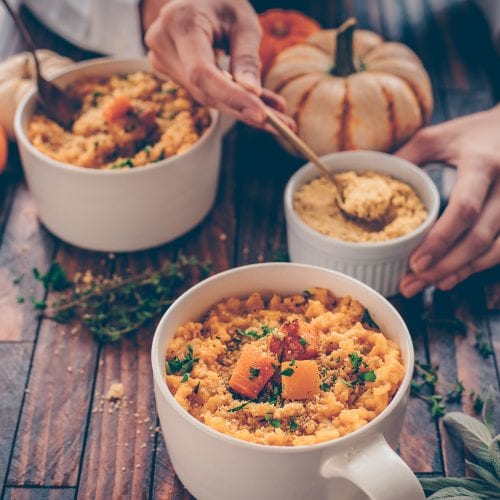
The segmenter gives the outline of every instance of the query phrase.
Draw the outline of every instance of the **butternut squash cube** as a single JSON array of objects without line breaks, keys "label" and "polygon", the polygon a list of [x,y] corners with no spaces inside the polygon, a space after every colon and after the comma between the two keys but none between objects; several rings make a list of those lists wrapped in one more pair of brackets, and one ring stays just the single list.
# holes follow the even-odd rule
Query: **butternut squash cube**
[{"label": "butternut squash cube", "polygon": [[283,362],[281,366],[282,395],[284,399],[293,400],[302,400],[311,399],[315,396],[320,393],[320,381],[319,370],[317,364],[314,360],[305,360],[297,361],[293,362]]},{"label": "butternut squash cube", "polygon": [[240,357],[235,366],[229,382],[230,388],[239,394],[247,397],[251,399],[255,399],[273,374],[277,366],[277,360],[271,353],[266,352],[251,344],[247,344],[242,349]]}]

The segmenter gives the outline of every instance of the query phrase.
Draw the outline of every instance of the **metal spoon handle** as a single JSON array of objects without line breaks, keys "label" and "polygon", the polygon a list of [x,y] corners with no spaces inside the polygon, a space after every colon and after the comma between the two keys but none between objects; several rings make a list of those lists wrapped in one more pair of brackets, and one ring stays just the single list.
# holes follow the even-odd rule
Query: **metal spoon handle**
[{"label": "metal spoon handle", "polygon": [[292,145],[310,161],[314,163],[329,179],[335,186],[338,186],[331,172],[327,168],[322,161],[314,151],[296,134],[268,107],[266,107],[266,112],[269,123],[282,135],[282,137]]}]

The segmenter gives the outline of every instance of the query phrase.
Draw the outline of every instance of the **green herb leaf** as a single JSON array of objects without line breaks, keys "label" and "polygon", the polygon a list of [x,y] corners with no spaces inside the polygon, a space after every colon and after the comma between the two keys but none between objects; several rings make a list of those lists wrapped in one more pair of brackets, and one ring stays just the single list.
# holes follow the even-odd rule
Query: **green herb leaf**
[{"label": "green herb leaf", "polygon": [[434,477],[430,478],[420,478],[419,481],[426,494],[433,493],[448,488],[464,488],[477,493],[484,491],[488,486],[488,484],[482,480],[469,478],[441,477]]},{"label": "green herb leaf", "polygon": [[281,372],[281,375],[284,376],[289,377],[293,375],[294,374],[294,370],[291,368],[289,367],[287,368]]},{"label": "green herb leaf", "polygon": [[494,474],[485,468],[479,465],[468,460],[465,460],[465,462],[474,473],[481,478],[493,486],[493,488],[500,492],[500,481],[496,478]]},{"label": "green herb leaf", "polygon": [[186,372],[183,376],[182,380],[180,381],[183,383],[187,382],[189,378],[189,374],[187,373]]},{"label": "green herb leaf", "polygon": [[371,371],[365,372],[360,374],[359,377],[363,382],[375,382],[376,380],[376,375],[374,371],[372,369]]},{"label": "green herb leaf", "polygon": [[480,421],[470,416],[457,412],[450,412],[443,419],[444,423],[454,431],[455,431],[462,440],[465,447],[475,458],[484,463],[489,463],[490,458],[488,449],[493,439],[489,429]]},{"label": "green herb leaf", "polygon": [[296,360],[295,359],[291,359],[289,363],[289,366],[294,366],[296,364]]},{"label": "green herb leaf", "polygon": [[18,275],[14,277],[12,281],[13,284],[16,285],[20,284],[22,282],[24,275]]},{"label": "green herb leaf", "polygon": [[300,337],[299,340],[299,341],[302,346],[306,346],[307,345],[307,341],[304,337]]},{"label": "green herb leaf", "polygon": [[25,300],[24,297],[20,296],[18,296],[16,300],[18,304],[20,304],[24,303]]},{"label": "green herb leaf", "polygon": [[373,319],[368,309],[366,308],[365,307],[361,321],[364,324],[368,325],[369,327],[378,331],[380,331],[380,329],[376,322]]},{"label": "green herb leaf", "polygon": [[39,310],[42,311],[46,309],[47,305],[46,301],[44,300],[37,300],[35,297],[31,296],[30,299],[32,303],[35,310]]},{"label": "green herb leaf", "polygon": [[194,395],[195,394],[198,394],[199,389],[200,385],[201,382],[199,381],[193,390]]},{"label": "green herb leaf", "polygon": [[45,274],[41,274],[39,270],[36,268],[33,269],[33,274],[36,280],[42,282],[44,286],[45,290],[49,290],[60,291],[69,287],[71,284],[67,277],[66,271],[57,261],[53,261],[50,266],[48,270]]},{"label": "green herb leaf", "polygon": [[353,373],[357,373],[362,363],[363,359],[357,352],[354,352],[348,355],[353,369]]},{"label": "green herb leaf", "polygon": [[339,379],[340,381],[341,382],[345,384],[347,386],[351,388],[354,387],[354,384],[350,381],[343,379]]},{"label": "green herb leaf", "polygon": [[267,414],[264,416],[264,420],[270,424],[273,428],[280,428],[281,424],[279,420],[278,419],[274,419],[272,418],[272,414]]},{"label": "green herb leaf", "polygon": [[243,409],[248,405],[250,404],[250,401],[248,401],[243,403],[238,406],[228,409],[228,412],[235,412],[239,411]]},{"label": "green herb leaf", "polygon": [[260,372],[260,368],[258,368],[250,367],[249,370],[250,374],[248,378],[250,379],[248,380],[253,380],[259,376]]},{"label": "green herb leaf", "polygon": [[462,382],[457,379],[456,383],[455,384],[452,388],[452,389],[447,392],[446,397],[446,402],[449,403],[457,403],[461,402],[462,396],[465,390],[464,386],[463,386]]},{"label": "green herb leaf", "polygon": [[167,360],[167,365],[170,373],[172,374],[179,373],[179,375],[184,375],[182,382],[185,382],[184,378],[189,375],[192,370],[195,363],[199,361],[199,358],[193,358],[193,349],[191,345],[188,345],[188,351],[185,357],[182,359],[177,356],[175,356],[169,360]]},{"label": "green herb leaf", "polygon": [[258,332],[251,330],[247,330],[245,331],[240,329],[236,329],[236,332],[240,335],[246,337],[252,338],[256,340],[258,340],[265,337],[270,334],[273,330],[273,329],[265,325],[262,328],[262,333],[259,334]]},{"label": "green herb leaf", "polygon": [[488,450],[490,458],[490,463],[497,477],[500,478],[500,435],[497,435],[493,440],[490,445]]},{"label": "green herb leaf", "polygon": [[298,424],[296,422],[293,418],[290,418],[289,427],[292,432],[298,428]]},{"label": "green herb leaf", "polygon": [[320,388],[321,390],[327,392],[325,391],[329,391],[331,387],[330,384],[326,383],[322,383],[320,386]]},{"label": "green herb leaf", "polygon": [[493,436],[495,433],[495,394],[493,388],[490,386],[486,394],[482,408],[481,415],[483,421],[490,431]]},{"label": "green herb leaf", "polygon": [[438,491],[428,498],[433,500],[436,499],[453,499],[457,500],[471,498],[478,500],[486,499],[490,498],[488,496],[472,491],[468,490],[467,488],[457,487],[449,487]]}]

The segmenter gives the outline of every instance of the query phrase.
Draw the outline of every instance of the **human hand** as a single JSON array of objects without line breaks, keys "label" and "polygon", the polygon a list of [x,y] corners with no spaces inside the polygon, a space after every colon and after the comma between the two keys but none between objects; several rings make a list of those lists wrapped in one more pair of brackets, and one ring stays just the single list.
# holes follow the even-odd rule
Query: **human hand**
[{"label": "human hand", "polygon": [[[261,30],[257,15],[247,0],[160,0],[145,0],[143,19],[146,27],[151,22],[146,34],[145,41],[149,49],[148,56],[154,68],[170,77],[188,90],[196,100],[207,106],[216,108],[225,113],[254,126],[267,128],[265,109],[266,104],[281,112],[285,109],[285,102],[280,96],[261,87],[259,49]],[[228,78],[217,66],[215,48],[225,40],[229,40],[232,78]],[[279,113],[287,125],[294,128],[294,120]]]},{"label": "human hand", "polygon": [[423,129],[395,154],[417,164],[433,161],[442,161],[457,167],[457,181],[446,209],[423,242],[410,257],[410,272],[401,280],[400,289],[404,296],[411,297],[430,284],[435,284],[440,290],[448,290],[472,274],[494,266],[500,262],[500,105],[489,110]]}]

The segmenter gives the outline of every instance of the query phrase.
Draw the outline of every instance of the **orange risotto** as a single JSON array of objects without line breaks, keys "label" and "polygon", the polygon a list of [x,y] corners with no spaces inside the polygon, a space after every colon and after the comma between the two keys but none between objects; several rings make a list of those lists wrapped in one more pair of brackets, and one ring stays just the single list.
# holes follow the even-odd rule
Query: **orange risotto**
[{"label": "orange risotto", "polygon": [[382,333],[363,305],[350,297],[335,297],[328,289],[312,288],[299,295],[287,296],[274,295],[266,301],[258,292],[242,299],[232,297],[215,304],[199,322],[189,322],[179,327],[168,347],[166,355],[166,381],[177,402],[197,419],[218,431],[246,441],[270,445],[307,445],[334,439],[354,431],[365,425],[385,409],[400,385],[405,373],[399,347]]},{"label": "orange risotto", "polygon": [[164,81],[147,72],[137,72],[105,78],[85,78],[75,83],[67,89],[70,95],[80,99],[82,104],[70,131],[66,131],[41,112],[36,113],[29,122],[27,132],[29,139],[38,150],[54,159],[68,164],[97,169],[115,169],[139,167],[159,161],[185,151],[197,142],[210,123],[210,115],[208,110],[195,103],[187,91],[170,81]]}]

